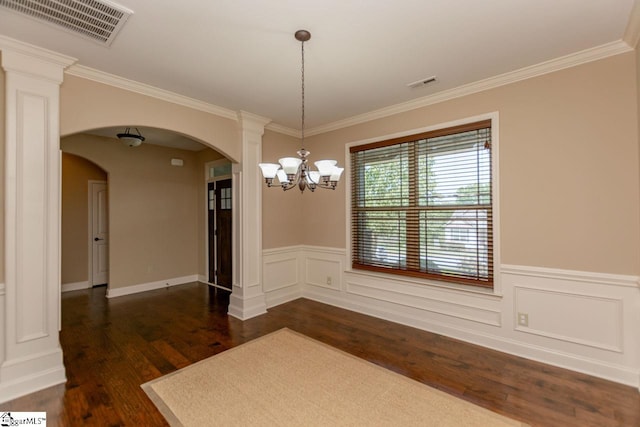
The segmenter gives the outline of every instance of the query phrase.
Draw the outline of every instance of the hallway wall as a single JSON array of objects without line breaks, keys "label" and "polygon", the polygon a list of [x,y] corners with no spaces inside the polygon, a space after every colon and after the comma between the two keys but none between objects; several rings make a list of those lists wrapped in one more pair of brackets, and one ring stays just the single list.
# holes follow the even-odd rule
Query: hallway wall
[{"label": "hallway wall", "polygon": [[[115,139],[83,134],[64,137],[60,143],[64,152],[78,155],[90,160],[109,172],[110,234],[110,269],[109,294],[125,292],[121,288],[165,282],[171,284],[182,279],[189,281],[198,274],[198,236],[197,191],[200,175],[195,152],[145,144],[135,148],[126,147]],[[170,164],[171,158],[181,158],[185,165],[179,168]]]}]

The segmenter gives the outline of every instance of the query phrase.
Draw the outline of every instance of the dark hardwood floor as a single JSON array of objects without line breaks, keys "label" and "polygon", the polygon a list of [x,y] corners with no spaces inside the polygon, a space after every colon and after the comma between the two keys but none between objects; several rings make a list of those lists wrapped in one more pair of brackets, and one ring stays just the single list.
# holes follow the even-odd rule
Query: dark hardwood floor
[{"label": "dark hardwood floor", "polygon": [[142,390],[140,384],[275,330],[286,327],[461,398],[535,426],[640,426],[640,394],[637,389],[502,353],[441,336],[304,299],[300,299],[271,309],[267,314],[244,322],[227,316],[228,293],[196,283],[107,300],[104,288],[65,293],[62,297],[62,324],[61,339],[68,382],[0,405],[0,411],[47,411],[48,426],[118,426],[159,426],[167,424]]}]

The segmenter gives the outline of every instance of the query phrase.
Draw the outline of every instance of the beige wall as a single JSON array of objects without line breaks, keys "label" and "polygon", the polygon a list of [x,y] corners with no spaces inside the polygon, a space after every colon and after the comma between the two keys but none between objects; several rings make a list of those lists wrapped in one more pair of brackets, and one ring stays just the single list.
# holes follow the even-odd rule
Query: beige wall
[{"label": "beige wall", "polygon": [[5,100],[5,83],[4,79],[5,75],[4,71],[0,66],[0,283],[4,283],[4,262],[5,258],[4,251],[5,246],[4,229],[4,214],[5,210],[4,205],[5,195],[4,197],[5,187],[4,179],[5,177],[5,164],[4,160],[5,152]]},{"label": "beige wall", "polygon": [[88,192],[90,180],[101,181],[107,181],[107,175],[105,171],[90,161],[71,154],[62,153],[62,202],[61,206],[62,212],[61,237],[61,284],[67,284],[88,281],[88,228],[89,224],[88,215],[89,211],[88,207],[89,199]]},{"label": "beige wall", "polygon": [[94,129],[105,127],[130,125],[154,127],[169,130],[189,137],[213,148],[234,161],[239,161],[241,149],[236,120],[229,119],[136,93],[66,74],[60,91],[61,107],[60,132],[62,136],[72,135]]},{"label": "beige wall", "polygon": [[[638,129],[638,140],[639,152],[640,150],[640,51],[639,53],[640,45],[640,41],[636,44],[634,53],[636,61],[635,65],[636,79],[636,91],[637,109],[636,114]],[[640,165],[640,158],[639,156],[638,161]],[[637,179],[640,180],[640,174]],[[638,221],[640,221],[640,217],[638,217]]]},{"label": "beige wall", "polygon": [[[109,174],[110,268],[109,288],[117,288],[198,274],[198,234],[197,194],[199,175],[196,153],[189,151],[159,147],[148,144],[135,148],[127,148],[114,139],[81,134],[62,138],[61,145],[63,151],[81,156],[99,165]],[[184,160],[184,167],[170,166],[171,158],[180,158]]]},{"label": "beige wall", "polygon": [[[502,263],[623,274],[640,274],[640,227],[638,125],[635,52],[631,52],[400,114],[309,138],[308,146],[314,158],[333,157],[345,164],[345,144],[455,120],[495,111],[499,112],[500,225]],[[343,184],[335,193],[319,191],[300,204],[296,194],[286,199],[264,191],[265,221],[271,228],[264,236],[264,248],[274,248],[283,244],[276,236],[288,233],[289,225],[284,221],[279,221],[265,208],[277,204],[280,210],[301,208],[307,225],[297,243],[342,248],[346,246],[345,189]],[[272,153],[277,142],[265,139],[264,153]]]},{"label": "beige wall", "polygon": [[[303,216],[305,204],[325,190],[316,190],[316,194],[310,195],[308,189],[302,195],[296,187],[286,192],[279,188],[269,188],[264,184],[262,185],[263,197],[262,228],[264,249],[298,245],[302,243],[306,228]],[[264,163],[277,163],[279,158],[295,156],[300,147],[300,139],[269,131],[265,131],[263,138],[263,148],[262,157]],[[317,159],[316,153],[312,152],[313,159]]]}]

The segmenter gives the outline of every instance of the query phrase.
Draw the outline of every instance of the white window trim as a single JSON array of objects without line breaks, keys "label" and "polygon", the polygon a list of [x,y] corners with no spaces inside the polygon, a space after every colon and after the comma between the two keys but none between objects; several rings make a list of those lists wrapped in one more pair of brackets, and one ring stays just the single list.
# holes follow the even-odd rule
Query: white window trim
[{"label": "white window trim", "polygon": [[[500,219],[500,196],[499,185],[500,181],[499,166],[499,113],[496,111],[462,119],[428,126],[352,142],[345,144],[345,159],[344,166],[346,215],[346,234],[347,272],[354,274],[364,274],[370,276],[384,277],[385,279],[453,289],[477,293],[502,296],[502,288],[500,272],[501,261],[500,256],[501,252]],[[482,288],[477,286],[458,284],[427,279],[400,277],[395,275],[352,269],[351,208],[351,160],[350,147],[357,146],[436,130],[468,124],[489,119],[491,120],[492,144],[492,161],[493,231],[493,256],[494,276],[493,288]]]}]

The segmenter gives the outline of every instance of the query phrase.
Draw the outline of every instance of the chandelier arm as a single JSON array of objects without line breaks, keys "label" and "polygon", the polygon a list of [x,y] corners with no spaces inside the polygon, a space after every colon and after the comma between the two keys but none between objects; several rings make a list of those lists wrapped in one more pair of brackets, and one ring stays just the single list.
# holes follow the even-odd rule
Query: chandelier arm
[{"label": "chandelier arm", "polygon": [[335,190],[337,183],[336,181],[335,185],[332,181],[331,183],[316,184],[318,188],[326,189]]}]

